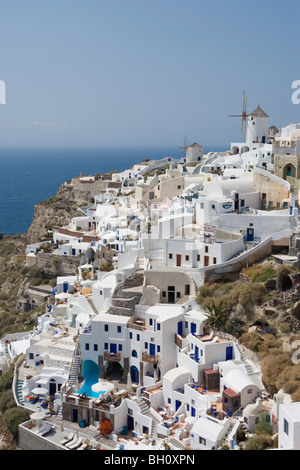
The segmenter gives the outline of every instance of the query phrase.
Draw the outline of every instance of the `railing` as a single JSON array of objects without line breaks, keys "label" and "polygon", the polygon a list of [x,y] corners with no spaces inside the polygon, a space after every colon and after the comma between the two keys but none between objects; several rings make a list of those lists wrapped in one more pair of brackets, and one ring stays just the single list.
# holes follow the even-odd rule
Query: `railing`
[{"label": "railing", "polygon": [[152,356],[150,355],[146,352],[142,352],[142,359],[145,363],[146,362],[153,364],[157,364],[158,362],[158,356]]},{"label": "railing", "polygon": [[144,331],[146,328],[147,327],[141,324],[137,324],[132,322],[128,322],[127,326],[128,328],[132,328],[140,331]]},{"label": "railing", "polygon": [[121,353],[111,353],[107,351],[105,351],[104,354],[104,359],[105,361],[114,362],[120,362],[121,358]]},{"label": "railing", "polygon": [[182,348],[182,337],[177,334],[175,334],[175,343],[181,350]]}]

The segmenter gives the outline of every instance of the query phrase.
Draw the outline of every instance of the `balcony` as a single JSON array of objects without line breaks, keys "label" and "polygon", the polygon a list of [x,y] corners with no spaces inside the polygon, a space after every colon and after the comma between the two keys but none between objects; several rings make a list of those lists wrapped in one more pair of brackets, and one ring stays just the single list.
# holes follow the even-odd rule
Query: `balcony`
[{"label": "balcony", "polygon": [[146,329],[145,322],[142,320],[137,320],[139,319],[133,321],[129,321],[126,327],[134,329],[141,331],[147,330]]},{"label": "balcony", "polygon": [[142,352],[142,359],[145,363],[146,362],[153,364],[157,364],[158,362],[158,356],[152,356],[150,355],[146,352]]},{"label": "balcony", "polygon": [[107,351],[105,351],[104,354],[104,359],[105,361],[114,362],[120,362],[121,358],[121,353],[111,353]]}]

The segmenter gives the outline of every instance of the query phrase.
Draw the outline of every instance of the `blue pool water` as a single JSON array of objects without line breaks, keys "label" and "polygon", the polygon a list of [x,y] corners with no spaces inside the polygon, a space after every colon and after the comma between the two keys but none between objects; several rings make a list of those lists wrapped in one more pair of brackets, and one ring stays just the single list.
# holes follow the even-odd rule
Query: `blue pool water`
[{"label": "blue pool water", "polygon": [[77,393],[82,393],[86,392],[86,395],[93,398],[98,398],[100,395],[105,393],[104,391],[96,392],[92,391],[92,386],[99,381],[98,374],[98,365],[94,362],[90,360],[87,360],[83,362],[82,367],[82,371],[81,373],[85,380],[83,384],[79,390],[77,390]]}]

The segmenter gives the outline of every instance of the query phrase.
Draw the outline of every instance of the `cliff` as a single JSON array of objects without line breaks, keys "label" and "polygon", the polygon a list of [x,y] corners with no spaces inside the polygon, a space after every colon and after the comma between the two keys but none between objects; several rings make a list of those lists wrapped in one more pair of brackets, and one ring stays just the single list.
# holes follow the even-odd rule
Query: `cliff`
[{"label": "cliff", "polygon": [[86,183],[81,183],[71,184],[65,183],[61,185],[56,195],[46,200],[42,201],[34,207],[34,212],[33,219],[28,231],[28,244],[35,243],[48,238],[48,230],[53,230],[68,224],[74,216],[79,216],[83,214],[78,211],[78,207],[92,203],[94,196],[103,192],[112,184],[108,179],[104,181],[97,181]]}]

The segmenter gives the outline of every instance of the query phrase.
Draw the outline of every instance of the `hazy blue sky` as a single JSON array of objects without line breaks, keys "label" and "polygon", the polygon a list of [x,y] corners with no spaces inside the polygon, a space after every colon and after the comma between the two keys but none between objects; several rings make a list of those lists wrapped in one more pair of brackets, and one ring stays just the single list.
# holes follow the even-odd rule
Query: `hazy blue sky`
[{"label": "hazy blue sky", "polygon": [[124,145],[181,146],[186,133],[192,143],[196,141],[204,145],[226,145],[241,138],[241,122],[226,115],[241,112],[243,90],[247,91],[249,112],[259,104],[270,115],[270,125],[283,126],[293,122],[300,122],[300,105],[296,106],[291,103],[291,83],[300,78],[300,37],[299,30],[300,0],[253,0],[249,2],[238,0],[6,0],[0,0],[0,80],[6,81],[7,103],[0,106],[0,145],[105,146]]}]

